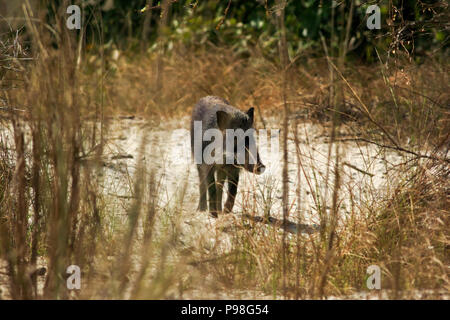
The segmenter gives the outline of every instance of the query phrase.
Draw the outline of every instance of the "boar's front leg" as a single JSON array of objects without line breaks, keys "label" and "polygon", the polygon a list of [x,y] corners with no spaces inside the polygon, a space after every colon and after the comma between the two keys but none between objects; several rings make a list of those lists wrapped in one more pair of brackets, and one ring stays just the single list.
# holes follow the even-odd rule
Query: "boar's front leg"
[{"label": "boar's front leg", "polygon": [[197,166],[199,177],[199,186],[200,196],[198,210],[201,211],[206,211],[207,209],[207,177],[208,173],[211,169],[209,168],[203,164]]},{"label": "boar's front leg", "polygon": [[225,169],[223,168],[218,168],[217,173],[217,184],[216,182],[217,190],[217,208],[218,212],[222,212],[222,201],[223,189],[226,177],[227,174]]},{"label": "boar's front leg", "polygon": [[226,202],[224,206],[224,212],[227,213],[231,212],[234,205],[235,199],[237,193],[237,189],[239,180],[239,169],[234,167],[231,169],[229,169],[227,173],[227,177],[228,193]]}]

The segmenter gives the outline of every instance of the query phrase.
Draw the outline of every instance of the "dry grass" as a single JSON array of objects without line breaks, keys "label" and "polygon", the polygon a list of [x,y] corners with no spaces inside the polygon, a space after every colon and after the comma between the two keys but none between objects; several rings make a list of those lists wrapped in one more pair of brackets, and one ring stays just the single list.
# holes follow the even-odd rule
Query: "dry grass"
[{"label": "dry grass", "polygon": [[[127,112],[140,115],[170,118],[189,115],[192,108],[199,98],[208,95],[215,95],[224,97],[238,106],[253,105],[260,109],[263,118],[279,115],[284,105],[280,102],[282,78],[275,63],[268,60],[255,48],[250,58],[241,56],[230,49],[211,46],[192,52],[181,45],[163,58],[165,67],[164,84],[161,97],[156,91],[156,55],[148,54],[127,56],[114,51],[106,55],[106,65],[110,68],[106,70],[105,95],[105,106],[119,112]],[[448,64],[436,58],[431,58],[421,65],[410,64],[406,58],[399,56],[397,65],[388,69],[382,64],[369,66],[359,65],[349,65],[340,70],[351,85],[351,90],[342,79],[336,79],[333,85],[342,87],[342,97],[335,107],[330,104],[330,85],[326,58],[303,57],[294,62],[291,71],[294,75],[291,86],[293,91],[288,102],[292,107],[291,116],[324,121],[330,121],[334,111],[338,109],[343,120],[356,122],[357,126],[374,125],[369,123],[367,113],[362,109],[358,100],[352,93],[352,89],[366,105],[372,118],[388,130],[394,137],[416,139],[421,137],[432,138],[445,136],[449,128],[447,107],[450,100],[447,90],[448,76]],[[92,62],[89,69],[99,71],[101,57],[94,55],[86,59]]]},{"label": "dry grass", "polygon": [[[181,46],[162,59],[165,71],[163,86],[156,92],[157,57],[150,55],[121,55],[113,52],[87,53],[78,65],[77,42],[61,24],[57,49],[51,49],[45,30],[32,36],[35,51],[25,51],[20,46],[22,36],[13,34],[4,37],[0,48],[2,57],[1,91],[0,198],[0,257],[6,264],[6,274],[0,274],[8,289],[2,296],[15,299],[46,298],[139,298],[216,297],[219,291],[225,297],[320,298],[332,295],[341,297],[365,290],[366,267],[375,263],[383,269],[383,287],[391,298],[415,298],[416,290],[433,289],[432,298],[449,292],[449,163],[448,64],[432,59],[420,66],[403,63],[387,70],[384,66],[347,66],[341,70],[343,77],[330,84],[326,59],[304,57],[293,64],[292,91],[289,96],[290,120],[319,122],[327,133],[336,110],[341,114],[341,122],[331,143],[336,149],[329,154],[328,174],[306,182],[303,187],[316,196],[313,212],[320,219],[321,229],[317,234],[286,235],[264,225],[236,219],[229,252],[217,247],[207,251],[197,247],[186,253],[179,243],[179,213],[186,206],[181,192],[175,206],[160,206],[158,178],[153,169],[140,162],[134,176],[129,176],[131,200],[125,216],[118,217],[102,188],[102,170],[110,116],[118,113],[135,114],[159,121],[186,115],[199,98],[206,95],[223,96],[238,106],[255,105],[258,109],[258,124],[264,127],[266,118],[277,117],[282,111],[281,76],[275,64],[265,59],[256,48],[249,58],[237,55],[230,49],[209,47],[192,52]],[[395,169],[397,178],[390,181],[388,196],[382,200],[369,186],[362,186],[368,195],[365,202],[354,202],[350,211],[343,212],[342,201],[356,196],[342,184],[343,166],[339,157],[340,144],[346,135],[356,142],[379,145],[380,150],[393,149],[404,155],[405,163]],[[70,292],[65,288],[66,267],[74,262],[82,268],[83,290]],[[241,209],[246,213],[261,215],[270,203],[257,203],[249,197]],[[342,88],[338,105],[330,106],[330,87]],[[290,220],[302,223],[302,213],[288,205]],[[255,186],[255,193],[270,194],[272,186]],[[299,170],[305,155],[298,151]],[[317,191],[317,184],[327,185],[325,192]],[[45,278],[37,272],[43,265],[46,269]],[[295,122],[291,121],[289,131],[295,132]],[[299,205],[301,198],[289,200]]]}]

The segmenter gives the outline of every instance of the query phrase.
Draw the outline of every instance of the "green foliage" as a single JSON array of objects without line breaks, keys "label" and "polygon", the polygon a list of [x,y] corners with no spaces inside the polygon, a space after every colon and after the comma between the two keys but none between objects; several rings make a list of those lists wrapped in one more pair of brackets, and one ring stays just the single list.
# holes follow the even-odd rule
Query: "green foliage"
[{"label": "green foliage", "polygon": [[[285,21],[290,58],[306,51],[322,55],[324,51],[321,35],[325,39],[330,56],[341,56],[346,45],[345,54],[369,62],[378,60],[374,48],[380,52],[391,53],[402,51],[410,55],[423,55],[436,48],[448,50],[449,33],[445,27],[449,18],[448,3],[442,0],[419,1],[415,0],[374,1],[354,0],[333,1],[325,0],[286,1]],[[162,1],[132,0],[80,0],[88,42],[93,44],[104,43],[112,43],[121,48],[138,48],[140,42],[144,41],[149,48],[156,49],[158,34],[165,37],[166,48],[170,50],[175,43],[182,43],[191,49],[208,43],[233,47],[239,52],[244,52],[257,45],[267,56],[276,57],[278,34],[273,20],[278,9],[275,1],[212,0],[200,1],[189,0],[183,1],[169,1],[169,19],[165,31],[158,32],[159,23],[162,12]],[[378,4],[381,12],[381,30],[369,30],[366,25],[367,17],[366,10],[370,4]],[[58,7],[58,1],[52,2],[49,7]]]}]

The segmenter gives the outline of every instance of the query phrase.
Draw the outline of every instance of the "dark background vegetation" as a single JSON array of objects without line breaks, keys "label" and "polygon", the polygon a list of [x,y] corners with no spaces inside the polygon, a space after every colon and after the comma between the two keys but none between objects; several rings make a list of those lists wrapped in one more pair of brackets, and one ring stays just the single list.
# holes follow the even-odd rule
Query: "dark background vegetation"
[{"label": "dark background vegetation", "polygon": [[[277,57],[277,41],[279,35],[273,20],[273,12],[276,8],[275,1],[226,1],[170,1],[168,12],[169,21],[166,27],[160,27],[160,18],[162,11],[161,1],[126,0],[76,1],[83,9],[87,45],[94,46],[102,42],[115,45],[120,49],[137,50],[148,46],[152,49],[160,31],[168,38],[165,44],[169,49],[179,41],[192,48],[210,43],[219,46],[228,46],[244,54],[250,47],[259,46],[268,57]],[[376,62],[375,47],[385,54],[388,50],[400,50],[413,55],[420,61],[420,57],[432,54],[440,50],[447,52],[449,43],[449,10],[447,1],[437,0],[389,0],[371,1],[355,0],[352,5],[350,0],[335,1],[325,0],[288,1],[285,11],[285,22],[288,50],[291,57],[311,52],[322,56],[321,34],[325,39],[333,39],[329,50],[332,56],[337,55],[344,40],[348,21],[353,20],[348,35],[350,59],[363,62]],[[375,3],[381,8],[381,30],[369,30],[366,26],[366,8]],[[50,23],[54,22],[52,15],[62,1],[48,1],[49,13],[47,18]],[[98,23],[100,19],[102,23],[101,38],[99,38]]]}]

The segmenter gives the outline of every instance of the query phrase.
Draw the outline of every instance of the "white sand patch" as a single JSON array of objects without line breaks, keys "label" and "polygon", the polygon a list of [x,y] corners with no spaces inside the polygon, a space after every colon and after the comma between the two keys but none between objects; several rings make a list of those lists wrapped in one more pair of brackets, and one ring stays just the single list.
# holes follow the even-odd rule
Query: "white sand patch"
[{"label": "white sand patch", "polygon": [[[154,170],[157,180],[161,207],[178,209],[177,218],[181,242],[188,247],[202,247],[206,250],[220,245],[226,247],[230,246],[227,234],[221,231],[237,221],[243,212],[263,216],[267,214],[278,219],[282,219],[282,175],[283,161],[281,133],[279,137],[279,150],[275,152],[264,138],[258,146],[262,161],[266,166],[266,171],[261,175],[254,175],[242,169],[236,202],[231,217],[222,216],[218,219],[213,219],[207,212],[197,212],[197,207],[199,195],[197,170],[191,158],[189,123],[188,117],[151,127],[141,120],[124,120],[112,122],[110,128],[111,135],[117,137],[109,147],[110,159],[118,155],[124,158],[116,160],[110,160],[105,172],[105,193],[126,198],[131,195],[131,188],[134,175],[138,163],[141,159],[147,171]],[[328,155],[330,145],[327,140],[323,127],[308,123],[302,123],[298,128],[300,164],[292,133],[290,131],[288,144],[289,160],[288,174],[289,186],[290,221],[299,222],[316,227],[320,224],[318,212],[319,206],[326,207],[328,211],[331,206],[334,180],[335,144],[331,149],[330,162]],[[340,195],[342,220],[354,204],[381,197],[386,191],[386,163],[396,164],[403,160],[396,153],[380,153],[377,147],[367,144],[359,146],[353,142],[339,143],[339,160],[341,167],[341,180]],[[141,150],[143,138],[147,140]],[[328,184],[325,182],[328,171]],[[271,128],[280,129],[272,124]]]}]

